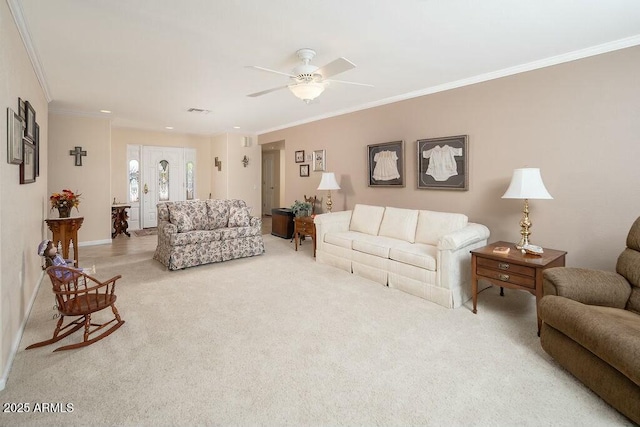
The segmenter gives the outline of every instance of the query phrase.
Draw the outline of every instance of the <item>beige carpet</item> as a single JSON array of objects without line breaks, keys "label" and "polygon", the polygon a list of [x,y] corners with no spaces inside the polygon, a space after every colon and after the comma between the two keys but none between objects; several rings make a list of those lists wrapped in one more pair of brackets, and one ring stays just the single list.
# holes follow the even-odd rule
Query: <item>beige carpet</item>
[{"label": "beige carpet", "polygon": [[[73,404],[72,413],[0,414],[0,425],[84,426],[233,425],[381,425],[488,425],[521,426],[632,425],[628,421],[557,365],[540,347],[537,337],[533,295],[507,290],[502,298],[495,287],[480,294],[479,313],[473,316],[468,306],[451,310],[312,261],[310,243],[296,253],[288,240],[265,235],[267,252],[263,256],[169,272],[151,258],[151,251],[93,260],[101,279],[122,273],[117,289],[119,310],[127,323],[108,338],[84,349],[52,353],[56,345],[25,351],[27,345],[50,337],[54,324],[49,282],[43,282],[4,391],[0,392],[2,402],[54,403]],[[63,340],[60,345],[79,340],[79,334]]]}]

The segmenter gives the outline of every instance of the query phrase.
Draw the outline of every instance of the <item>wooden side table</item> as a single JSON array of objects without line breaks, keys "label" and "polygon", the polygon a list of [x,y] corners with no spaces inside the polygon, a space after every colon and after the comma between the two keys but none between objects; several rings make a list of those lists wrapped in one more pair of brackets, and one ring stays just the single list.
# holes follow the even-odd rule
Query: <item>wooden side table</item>
[{"label": "wooden side table", "polygon": [[118,205],[112,205],[111,209],[112,213],[112,239],[120,234],[124,234],[130,238],[130,234],[128,231],[128,215],[126,210],[132,206],[125,204],[120,204]]},{"label": "wooden side table", "polygon": [[81,227],[84,219],[83,217],[74,217],[70,218],[60,218],[46,219],[45,221],[53,234],[52,242],[57,248],[60,243],[62,243],[62,255],[64,259],[69,259],[69,247],[72,243],[73,248],[75,264],[77,267],[79,258],[78,245],[78,231]]},{"label": "wooden side table", "polygon": [[316,257],[316,231],[315,227],[314,218],[308,216],[304,217],[296,217],[294,221],[295,225],[294,226],[295,250],[298,251],[298,244],[300,236],[311,236],[313,243],[313,256]]},{"label": "wooden side table", "polygon": [[[527,291],[536,296],[537,322],[539,335],[541,323],[537,307],[543,291],[543,271],[548,268],[555,267],[561,267],[565,265],[565,251],[543,248],[544,252],[541,256],[526,254],[517,249],[513,243],[499,241],[472,251],[472,280],[473,314],[477,313],[478,279],[484,279],[501,288],[501,295],[503,295],[502,287]],[[492,251],[497,246],[507,247],[511,248],[508,254],[497,254]]]}]

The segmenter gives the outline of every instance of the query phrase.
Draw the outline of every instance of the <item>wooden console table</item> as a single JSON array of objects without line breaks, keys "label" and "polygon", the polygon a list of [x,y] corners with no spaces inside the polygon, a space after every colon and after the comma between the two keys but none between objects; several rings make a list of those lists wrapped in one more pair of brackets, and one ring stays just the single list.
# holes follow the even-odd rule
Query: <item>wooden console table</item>
[{"label": "wooden console table", "polygon": [[78,231],[81,227],[84,219],[83,217],[73,217],[71,218],[60,218],[46,219],[45,221],[53,234],[52,242],[57,247],[61,242],[62,250],[62,255],[64,259],[69,259],[69,247],[72,243],[73,248],[75,264],[77,267],[79,258],[78,245]]},{"label": "wooden console table", "polygon": [[120,204],[118,205],[112,205],[111,209],[112,213],[111,215],[113,223],[112,226],[112,239],[120,234],[124,234],[130,238],[130,233],[127,231],[128,227],[128,215],[126,210],[132,206],[125,204]]},{"label": "wooden console table", "polygon": [[311,236],[313,243],[313,256],[316,257],[316,231],[315,227],[314,218],[307,216],[305,217],[296,217],[294,221],[295,223],[294,231],[295,245],[295,250],[298,251],[298,243],[301,236]]},{"label": "wooden console table", "polygon": [[[538,335],[540,331],[541,323],[538,311],[538,304],[543,295],[543,271],[548,268],[564,266],[566,252],[552,249],[543,248],[544,252],[541,256],[526,254],[517,249],[513,243],[499,241],[472,251],[472,284],[473,314],[477,313],[478,279],[484,279],[501,288],[501,295],[504,295],[502,287],[527,291],[536,296]],[[510,247],[509,254],[498,254],[493,252],[494,247]]]}]

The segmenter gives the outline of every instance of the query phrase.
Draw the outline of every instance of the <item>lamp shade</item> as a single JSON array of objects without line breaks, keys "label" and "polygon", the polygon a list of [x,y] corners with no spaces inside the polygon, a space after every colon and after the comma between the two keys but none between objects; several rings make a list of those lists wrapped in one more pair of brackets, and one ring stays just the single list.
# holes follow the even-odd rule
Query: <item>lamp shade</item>
[{"label": "lamp shade", "polygon": [[340,188],[336,180],[334,173],[326,172],[322,174],[321,181],[317,189],[320,190],[339,190]]},{"label": "lamp shade", "polygon": [[313,81],[311,82],[305,82],[294,84],[289,85],[288,87],[293,94],[298,98],[308,103],[320,95],[324,91],[325,87],[322,83],[313,82]]},{"label": "lamp shade", "polygon": [[510,185],[502,197],[505,199],[553,199],[545,187],[541,177],[540,170],[539,168],[522,168],[514,170]]}]

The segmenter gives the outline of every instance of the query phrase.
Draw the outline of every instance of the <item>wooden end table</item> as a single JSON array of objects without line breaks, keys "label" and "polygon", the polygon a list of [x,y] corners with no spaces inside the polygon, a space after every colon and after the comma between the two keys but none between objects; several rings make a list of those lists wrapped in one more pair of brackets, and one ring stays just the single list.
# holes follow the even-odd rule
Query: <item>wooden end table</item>
[{"label": "wooden end table", "polygon": [[121,204],[117,205],[111,205],[112,215],[112,240],[118,235],[120,234],[124,234],[130,238],[130,234],[128,231],[128,215],[125,209],[131,208],[131,205],[125,204]]},{"label": "wooden end table", "polygon": [[[537,323],[539,336],[541,325],[541,321],[538,310],[538,304],[543,292],[543,271],[548,268],[555,267],[561,267],[565,265],[565,251],[543,248],[544,252],[541,256],[526,254],[517,249],[513,243],[499,241],[472,251],[472,280],[473,314],[477,313],[478,279],[484,279],[501,288],[501,295],[504,295],[502,287],[527,291],[536,296]],[[493,249],[498,246],[511,248],[508,254],[493,253]]]},{"label": "wooden end table", "polygon": [[52,240],[53,243],[57,248],[60,243],[62,247],[62,255],[64,259],[69,259],[69,248],[71,244],[73,248],[75,265],[77,266],[79,257],[78,248],[78,231],[81,227],[83,223],[84,217],[73,217],[69,218],[54,218],[45,220],[53,235]]},{"label": "wooden end table", "polygon": [[298,244],[300,236],[311,236],[313,243],[313,256],[316,257],[316,231],[315,227],[314,218],[308,216],[303,217],[296,217],[294,220],[295,225],[294,226],[295,250],[298,251]]}]

